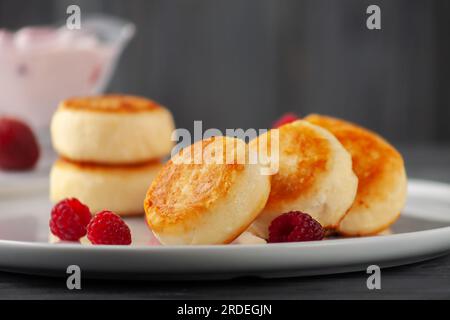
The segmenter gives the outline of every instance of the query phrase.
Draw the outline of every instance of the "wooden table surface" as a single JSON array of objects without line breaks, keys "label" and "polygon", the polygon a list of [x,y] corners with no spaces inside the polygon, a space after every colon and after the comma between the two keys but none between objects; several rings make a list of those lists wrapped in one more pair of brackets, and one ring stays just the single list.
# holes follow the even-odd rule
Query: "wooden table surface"
[{"label": "wooden table surface", "polygon": [[[297,299],[445,299],[450,298],[450,254],[430,261],[382,270],[381,290],[368,290],[366,286],[367,273],[361,272],[324,276],[265,280],[264,279],[244,278],[226,281],[170,282],[91,280],[82,280],[82,290],[70,291],[66,288],[66,279],[23,275],[0,272],[0,299],[106,299],[110,298],[139,299]],[[429,179],[450,183],[450,145],[416,145],[399,147],[405,156],[409,177]]]}]

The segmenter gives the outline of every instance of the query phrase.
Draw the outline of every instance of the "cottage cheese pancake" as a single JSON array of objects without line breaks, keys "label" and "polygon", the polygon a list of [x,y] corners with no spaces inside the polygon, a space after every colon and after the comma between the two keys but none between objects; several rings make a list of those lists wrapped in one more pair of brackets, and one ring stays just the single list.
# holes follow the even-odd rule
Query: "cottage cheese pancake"
[{"label": "cottage cheese pancake", "polygon": [[170,153],[172,146],[171,135],[174,128],[174,124],[171,113],[166,109],[155,102],[141,97],[121,95],[105,95],[80,98],[74,98],[63,101],[58,108],[53,117],[51,125],[51,132],[54,149],[62,156],[73,161],[89,162],[105,164],[131,164],[144,162],[163,157]]},{"label": "cottage cheese pancake", "polygon": [[309,122],[323,127],[333,133],[336,137],[351,154],[353,161],[353,169],[359,180],[357,195],[353,204],[339,225],[338,230],[342,235],[357,236],[375,234],[387,228],[396,221],[405,203],[406,198],[407,180],[403,159],[399,152],[391,145],[377,134],[349,122],[330,117],[318,115],[310,115],[304,119]]},{"label": "cottage cheese pancake", "polygon": [[88,206],[93,214],[101,210],[110,210],[122,215],[138,215],[144,212],[142,202],[145,196],[148,185],[157,174],[162,167],[162,165],[159,161],[155,161],[143,164],[123,166],[103,166],[87,163],[77,163],[62,159],[58,159],[53,166],[50,175],[50,199],[55,203],[65,198],[75,197]]},{"label": "cottage cheese pancake", "polygon": [[[196,143],[182,150],[166,164],[152,183],[148,191],[144,204],[148,224],[162,244],[223,244],[231,242],[247,229],[265,205],[270,191],[270,176],[262,175],[260,165],[237,160],[240,155],[248,156],[248,148],[244,141],[238,139],[226,137],[213,137]],[[227,159],[237,159],[230,163]]]},{"label": "cottage cheese pancake", "polygon": [[[271,192],[267,203],[263,211],[251,226],[250,231],[266,239],[268,235],[268,228],[272,220],[281,214],[291,211],[301,211],[309,214],[318,221],[326,228],[335,228],[353,202],[357,187],[357,179],[352,170],[352,164],[350,155],[336,138],[326,130],[302,120],[299,120],[279,127],[279,172],[272,177]],[[259,153],[265,152],[270,149],[272,130],[249,143],[252,148],[259,144]],[[259,143],[264,138],[268,143]]]}]

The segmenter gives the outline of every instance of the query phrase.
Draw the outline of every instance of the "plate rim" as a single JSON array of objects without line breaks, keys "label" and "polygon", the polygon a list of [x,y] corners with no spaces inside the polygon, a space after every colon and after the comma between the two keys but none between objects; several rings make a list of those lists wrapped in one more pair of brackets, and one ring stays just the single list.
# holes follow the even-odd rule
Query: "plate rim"
[{"label": "plate rim", "polygon": [[[340,246],[345,246],[349,244],[370,244],[382,241],[400,241],[406,238],[419,236],[424,237],[434,234],[438,235],[443,234],[450,233],[450,221],[449,226],[441,227],[425,230],[406,232],[398,234],[393,234],[374,236],[357,237],[333,239],[329,239],[325,241],[316,241],[285,243],[249,244],[241,244],[201,245],[135,245],[131,246],[113,245],[88,245],[77,243],[49,243],[0,239],[0,247],[15,247],[18,249],[32,249],[48,250],[68,252],[87,252],[96,251],[119,252],[138,252],[143,251],[147,252],[158,251],[176,251],[180,250],[192,252],[210,250],[247,250],[251,248],[253,250],[267,250],[265,248],[277,249],[278,248],[299,248],[306,247],[310,248]],[[450,193],[450,184],[430,180],[413,178],[408,180],[408,190],[411,188],[429,187]],[[429,193],[435,195],[434,191]]]},{"label": "plate rim", "polygon": [[417,235],[426,236],[432,233],[444,234],[448,232],[450,235],[450,226],[410,232],[398,234],[376,236],[372,236],[337,239],[331,239],[324,241],[311,241],[303,242],[281,243],[253,244],[242,244],[202,245],[159,245],[155,246],[149,245],[137,245],[133,246],[113,245],[89,245],[65,243],[57,243],[59,244],[8,240],[0,240],[0,246],[13,246],[27,248],[33,247],[33,248],[45,250],[45,249],[67,251],[69,250],[74,251],[117,251],[121,252],[130,251],[176,251],[182,249],[185,251],[202,251],[206,249],[221,250],[241,250],[251,248],[260,250],[269,246],[272,248],[289,248],[306,247],[310,248],[319,247],[329,247],[343,245],[343,246],[354,243],[362,244],[383,241],[382,239],[388,239],[405,240],[401,238],[406,238]]}]

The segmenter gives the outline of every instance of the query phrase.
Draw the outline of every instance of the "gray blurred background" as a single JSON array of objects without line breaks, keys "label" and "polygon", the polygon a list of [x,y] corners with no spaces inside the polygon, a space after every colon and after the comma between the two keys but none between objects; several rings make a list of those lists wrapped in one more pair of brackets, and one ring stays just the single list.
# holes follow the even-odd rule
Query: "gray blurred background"
[{"label": "gray blurred background", "polygon": [[[133,21],[137,26],[137,33],[124,54],[108,91],[132,93],[150,97],[166,105],[173,111],[178,126],[192,129],[194,120],[204,120],[204,127],[229,128],[267,128],[282,112],[293,111],[303,115],[314,112],[340,116],[374,129],[395,142],[412,143],[450,142],[450,78],[449,73],[450,41],[448,32],[450,25],[450,1],[401,0],[381,1],[348,0],[344,1],[305,0],[107,0],[66,1],[58,0],[0,0],[0,27],[15,29],[25,25],[52,23],[66,18],[66,9],[69,4],[79,4],[83,14],[97,12],[111,14]],[[382,31],[371,31],[366,28],[366,7],[374,3],[381,7]]]}]

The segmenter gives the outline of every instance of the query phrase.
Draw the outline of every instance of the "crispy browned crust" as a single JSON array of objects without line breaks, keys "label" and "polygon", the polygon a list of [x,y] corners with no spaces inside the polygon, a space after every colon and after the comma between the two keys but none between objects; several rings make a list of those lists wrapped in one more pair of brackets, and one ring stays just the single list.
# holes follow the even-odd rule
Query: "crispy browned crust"
[{"label": "crispy browned crust", "polygon": [[[244,168],[244,164],[217,164],[175,163],[173,159],[164,166],[152,183],[147,193],[144,203],[144,208],[147,214],[147,221],[151,228],[157,232],[161,230],[166,226],[184,222],[191,224],[213,205],[219,200],[225,197],[239,174]],[[198,152],[202,152],[203,159],[208,156],[201,150],[206,150],[207,146],[215,141],[215,137],[198,142],[185,149],[180,152],[179,157],[188,157],[187,150],[191,150],[194,157]],[[201,148],[195,147],[201,144]]]},{"label": "crispy browned crust", "polygon": [[73,110],[97,112],[118,113],[130,113],[154,111],[162,107],[156,102],[146,98],[136,96],[116,94],[108,94],[104,95],[83,97],[76,97],[65,100],[60,103],[59,110]]},{"label": "crispy browned crust", "polygon": [[[328,141],[322,137],[313,129],[306,126],[300,126],[295,122],[283,126],[279,128],[280,153],[280,164],[278,173],[272,176],[271,185],[271,191],[266,207],[276,206],[280,202],[296,199],[299,195],[308,193],[311,189],[319,175],[320,175],[326,170],[329,157],[331,152]],[[286,159],[292,157],[296,158],[294,162],[286,161]],[[268,139],[269,143],[270,150],[270,139]]]},{"label": "crispy browned crust", "polygon": [[356,206],[362,206],[368,208],[372,201],[376,201],[378,197],[384,198],[382,190],[376,192],[376,189],[382,186],[386,175],[393,171],[402,170],[403,166],[403,160],[400,154],[395,148],[374,132],[345,121],[327,116],[315,115],[309,115],[304,119],[331,131],[342,144],[347,151],[351,154],[353,163],[353,170],[359,179],[357,195],[352,208]]},{"label": "crispy browned crust", "polygon": [[54,165],[57,167],[69,167],[74,170],[87,171],[103,172],[108,171],[108,172],[115,171],[128,172],[132,172],[150,169],[155,167],[159,167],[161,164],[161,160],[154,160],[142,163],[137,163],[133,164],[123,165],[100,164],[88,162],[78,162],[72,161],[63,157],[59,157],[56,161]]}]

